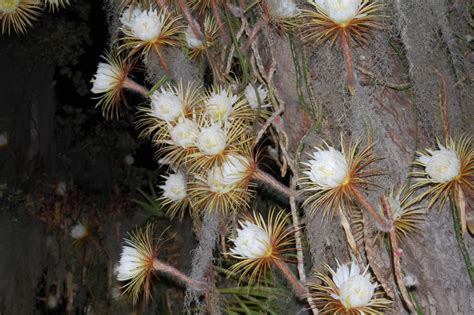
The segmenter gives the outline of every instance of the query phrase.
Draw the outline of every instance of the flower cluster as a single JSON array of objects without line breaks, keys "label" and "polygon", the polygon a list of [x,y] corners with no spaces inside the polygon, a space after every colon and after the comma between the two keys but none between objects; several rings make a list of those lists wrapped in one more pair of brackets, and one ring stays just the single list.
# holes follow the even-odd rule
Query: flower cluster
[{"label": "flower cluster", "polygon": [[[230,87],[214,87],[206,91],[201,87],[191,84],[184,86],[179,82],[177,86],[165,85],[151,94],[150,107],[140,107],[137,121],[142,137],[151,138],[153,143],[157,148],[157,158],[180,172],[167,176],[165,185],[159,186],[165,191],[161,199],[168,208],[168,213],[173,216],[189,206],[192,210],[201,211],[205,210],[226,212],[231,210],[236,211],[246,208],[252,192],[251,179],[256,167],[253,151],[254,145],[249,126],[255,121],[258,109],[254,109],[245,93],[235,94]],[[261,103],[266,100],[266,91],[260,86]]]}]

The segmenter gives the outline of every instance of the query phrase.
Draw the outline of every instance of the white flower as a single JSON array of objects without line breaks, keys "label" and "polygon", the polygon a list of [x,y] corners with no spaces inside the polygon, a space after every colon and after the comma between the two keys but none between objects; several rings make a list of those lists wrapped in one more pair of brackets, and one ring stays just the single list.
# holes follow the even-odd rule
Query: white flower
[{"label": "white flower", "polygon": [[130,166],[134,164],[135,160],[133,156],[134,155],[128,154],[124,157],[124,162],[125,164]]},{"label": "white flower", "polygon": [[96,73],[91,81],[93,84],[91,91],[96,94],[105,93],[109,91],[114,89],[116,85],[120,82],[121,74],[121,69],[118,68],[110,64],[100,62],[98,65],[98,68]]},{"label": "white flower", "polygon": [[125,9],[122,13],[120,17],[120,21],[122,25],[122,26],[130,28],[134,19],[142,13],[141,7],[138,5],[133,5],[135,6],[130,6]]},{"label": "white flower", "polygon": [[146,42],[151,42],[157,39],[160,35],[162,30],[163,24],[163,15],[158,15],[157,10],[151,10],[147,11],[141,11],[135,15],[133,19],[131,19],[130,24],[130,28],[134,36],[139,39]]},{"label": "white flower", "polygon": [[332,274],[332,276],[334,283],[339,290],[339,295],[332,295],[333,298],[340,300],[346,309],[368,306],[371,301],[378,284],[376,282],[372,283],[370,273],[366,272],[361,273],[360,269],[355,261],[352,261],[350,270],[347,265],[339,266],[336,272]]},{"label": "white flower", "polygon": [[340,25],[344,25],[349,22],[353,19],[357,17],[362,17],[365,15],[359,15],[359,11],[361,4],[361,0],[313,0],[316,4],[323,12],[327,14],[330,19],[335,23]]},{"label": "white flower", "polygon": [[290,18],[296,16],[299,12],[298,8],[294,2],[293,0],[267,0],[270,9],[270,13],[273,17],[280,18]]},{"label": "white flower", "polygon": [[85,238],[89,233],[89,231],[87,227],[80,223],[77,223],[71,230],[71,234],[70,232],[71,237],[77,240],[79,240]]},{"label": "white flower", "polygon": [[187,195],[187,184],[185,175],[182,173],[178,173],[174,174],[170,174],[167,178],[165,175],[166,180],[165,185],[158,186],[164,191],[163,196],[173,201],[177,202],[183,200]]},{"label": "white flower", "polygon": [[248,159],[242,156],[238,155],[229,155],[224,163],[219,167],[215,167],[211,169],[208,175],[208,184],[212,192],[225,193],[231,190],[234,186],[240,182],[246,177],[247,171],[249,167],[249,163]]},{"label": "white flower", "polygon": [[271,246],[270,237],[266,231],[262,228],[248,221],[243,222],[245,223],[241,223],[241,229],[237,229],[237,239],[232,240],[234,244],[234,248],[230,250],[232,254],[244,259],[248,258],[255,259],[260,258],[266,256],[271,253],[272,248]]},{"label": "white flower", "polygon": [[201,152],[207,155],[216,155],[222,153],[226,147],[227,139],[227,135],[218,125],[214,125],[208,128],[202,128],[197,141],[197,146]]},{"label": "white flower", "polygon": [[161,92],[155,91],[151,97],[151,102],[152,112],[151,112],[153,116],[165,121],[169,122],[174,120],[179,117],[183,110],[184,105],[182,101],[176,93],[162,89]]},{"label": "white flower", "polygon": [[48,309],[53,310],[58,306],[58,300],[56,296],[54,295],[49,295],[47,298],[46,302]]},{"label": "white flower", "polygon": [[229,117],[233,110],[233,104],[237,101],[238,97],[232,94],[229,96],[227,91],[224,90],[219,93],[212,92],[210,96],[205,103],[206,111],[209,115],[214,121],[221,121],[225,120]]},{"label": "white flower", "polygon": [[[203,47],[203,43],[196,35],[191,27],[192,26],[188,26],[185,33],[186,42],[188,47],[191,48],[199,48]],[[196,26],[196,30],[197,29],[200,27]]]},{"label": "white flower", "polygon": [[144,270],[144,268],[147,268],[147,262],[151,259],[146,254],[146,252],[138,250],[136,246],[130,242],[127,243],[131,245],[126,245],[122,247],[122,251],[118,266],[116,266],[116,275],[118,281],[125,281],[133,279],[140,275]]},{"label": "white flower", "polygon": [[343,154],[331,147],[328,147],[329,150],[322,150],[319,148],[313,153],[313,158],[306,164],[310,166],[310,171],[305,171],[304,173],[309,176],[310,180],[322,187],[327,188],[334,188],[344,184],[348,176],[348,165]]},{"label": "white flower", "polygon": [[417,160],[425,166],[425,171],[434,182],[439,183],[446,183],[454,179],[460,175],[461,167],[461,163],[459,158],[456,152],[452,150],[448,149],[441,145],[439,145],[440,150],[427,150],[432,156],[421,155]]},{"label": "white flower", "polygon": [[20,2],[20,0],[0,0],[0,13],[4,13],[6,14],[14,12],[18,7]]},{"label": "white flower", "polygon": [[250,84],[245,88],[244,94],[249,104],[252,109],[257,109],[259,106],[259,100],[261,105],[260,107],[264,107],[264,103],[267,97],[268,91],[261,85],[257,87],[256,87],[258,94],[258,98],[254,87]]},{"label": "white flower", "polygon": [[9,143],[8,135],[5,131],[4,133],[0,133],[0,148],[8,145]]},{"label": "white flower", "polygon": [[194,145],[199,133],[199,129],[197,124],[191,120],[185,119],[179,121],[178,124],[170,129],[170,136],[173,142],[178,145],[184,148],[188,148]]}]

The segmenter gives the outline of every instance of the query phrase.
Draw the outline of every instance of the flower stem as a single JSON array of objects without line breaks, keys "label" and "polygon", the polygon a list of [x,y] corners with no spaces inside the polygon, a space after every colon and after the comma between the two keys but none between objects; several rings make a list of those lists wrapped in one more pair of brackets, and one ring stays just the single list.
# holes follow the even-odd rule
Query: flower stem
[{"label": "flower stem", "polygon": [[354,73],[353,66],[352,55],[349,43],[350,39],[350,36],[345,32],[343,32],[341,37],[344,60],[346,64],[348,73],[347,75],[347,79],[348,89],[351,96],[355,95],[354,78]]},{"label": "flower stem", "polygon": [[171,70],[167,64],[159,48],[155,45],[154,48],[161,66],[169,78],[173,78],[173,74],[172,74]]},{"label": "flower stem", "polygon": [[414,307],[409,296],[408,291],[404,283],[402,275],[402,271],[400,257],[399,253],[397,253],[398,247],[398,243],[395,229],[392,229],[389,233],[390,242],[392,251],[393,265],[395,275],[398,286],[403,299],[411,314],[415,314],[416,312]]},{"label": "flower stem", "polygon": [[297,193],[293,190],[284,185],[280,182],[267,173],[259,169],[257,169],[254,174],[253,176],[256,180],[268,185],[277,191],[282,193],[288,197],[296,197]]},{"label": "flower stem", "polygon": [[464,241],[463,231],[462,230],[460,216],[457,207],[456,202],[451,197],[451,210],[453,218],[455,233],[459,248],[464,259],[469,276],[472,285],[474,286],[474,267]]},{"label": "flower stem", "polygon": [[274,259],[273,262],[276,268],[280,270],[283,275],[291,286],[292,287],[295,294],[299,299],[303,300],[308,293],[308,292],[301,282],[300,283],[289,268],[287,264],[283,261],[279,259]]},{"label": "flower stem", "polygon": [[123,83],[123,88],[131,90],[140,94],[145,97],[148,97],[148,90],[143,86],[137,83],[129,78],[126,78]]},{"label": "flower stem", "polygon": [[391,230],[392,228],[392,224],[382,217],[380,215],[378,211],[374,208],[373,207],[367,199],[367,198],[358,188],[354,188],[353,190],[353,194],[355,198],[363,208],[364,208],[371,214],[372,218],[376,221],[378,229],[382,231],[383,232],[387,232]]},{"label": "flower stem", "polygon": [[153,269],[162,274],[166,275],[171,278],[179,281],[177,282],[183,283],[197,291],[205,289],[205,283],[194,280],[187,276],[177,269],[156,259],[153,262]]},{"label": "flower stem", "polygon": [[[297,263],[297,267],[300,281],[306,284],[306,277],[304,265],[304,261],[302,244],[301,237],[300,224],[300,220],[298,214],[298,210],[296,204],[296,197],[292,195],[289,199],[290,201],[290,205],[292,217],[295,239]],[[307,295],[307,300],[309,304],[314,315],[319,314],[319,311],[314,302],[311,296]],[[294,175],[291,180],[291,189],[294,189],[296,185],[296,175]]]}]

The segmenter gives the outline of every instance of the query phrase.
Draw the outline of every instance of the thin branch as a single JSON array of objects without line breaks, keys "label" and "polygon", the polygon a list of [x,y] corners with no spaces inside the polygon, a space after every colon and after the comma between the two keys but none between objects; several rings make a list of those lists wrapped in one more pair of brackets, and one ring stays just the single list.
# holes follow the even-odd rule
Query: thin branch
[{"label": "thin branch", "polygon": [[302,300],[304,299],[308,292],[306,288],[304,287],[300,281],[298,281],[288,266],[284,261],[277,259],[273,261],[273,262],[276,268],[280,270],[281,272],[293,289],[294,292],[297,297]]},{"label": "thin branch", "polygon": [[280,192],[289,197],[296,197],[297,193],[293,190],[284,185],[273,177],[267,173],[259,169],[257,169],[253,176],[256,180],[265,184]]},{"label": "thin branch", "polygon": [[354,196],[358,203],[369,212],[374,220],[376,221],[378,229],[384,232],[389,232],[392,228],[392,224],[385,219],[386,218],[381,217],[379,212],[373,207],[367,199],[367,197],[357,188],[356,187],[353,191]]},{"label": "thin branch", "polygon": [[440,90],[439,94],[440,98],[440,107],[442,118],[444,130],[444,134],[446,138],[450,136],[450,125],[449,121],[448,104],[448,100],[446,86],[446,81],[444,76],[443,75],[437,68],[433,67],[434,71],[438,77],[439,78],[440,86]]},{"label": "thin branch", "polygon": [[186,286],[191,287],[197,291],[201,291],[206,288],[206,284],[192,279],[177,269],[162,262],[157,259],[153,260],[153,269],[158,272],[169,277],[174,280],[177,280],[179,283],[186,284]]}]

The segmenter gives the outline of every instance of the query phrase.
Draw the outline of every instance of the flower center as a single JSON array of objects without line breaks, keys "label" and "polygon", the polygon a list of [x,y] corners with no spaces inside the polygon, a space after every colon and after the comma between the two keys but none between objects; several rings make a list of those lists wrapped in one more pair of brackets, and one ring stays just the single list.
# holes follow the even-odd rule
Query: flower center
[{"label": "flower center", "polygon": [[19,0],[0,0],[0,12],[7,13],[11,13],[15,11],[18,8],[19,4]]}]

